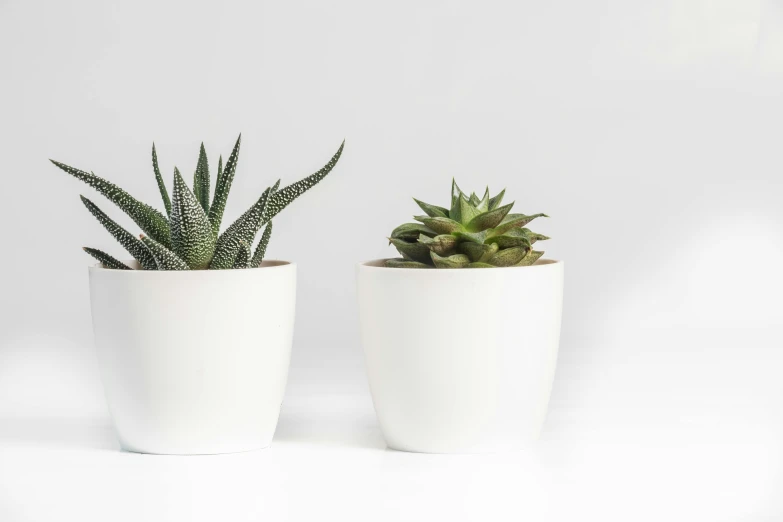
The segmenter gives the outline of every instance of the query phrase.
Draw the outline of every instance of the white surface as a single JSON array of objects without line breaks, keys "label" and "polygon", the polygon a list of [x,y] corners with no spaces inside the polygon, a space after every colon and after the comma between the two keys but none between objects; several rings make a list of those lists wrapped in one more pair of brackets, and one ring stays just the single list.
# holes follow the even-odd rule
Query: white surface
[{"label": "white surface", "polygon": [[97,357],[109,409],[123,448],[131,451],[161,454],[209,454],[247,451],[269,446],[275,429],[288,375],[293,334],[296,293],[296,264],[268,260],[259,268],[243,270],[183,271],[177,272],[110,270],[95,266],[89,268],[92,316]]},{"label": "white surface", "polygon": [[539,260],[535,266],[476,270],[426,270],[385,268],[383,259],[357,265],[357,290],[359,302],[361,336],[369,384],[378,418],[387,446],[399,450],[429,453],[483,453],[525,449],[538,437],[546,415],[558,353],[563,299],[563,261]]},{"label": "white surface", "polygon": [[[133,2],[0,0],[0,131],[3,243],[0,261],[0,520],[165,520],[235,518],[321,519],[480,519],[495,511],[499,519],[574,520],[773,521],[781,515],[783,424],[783,234],[781,130],[783,119],[783,6],[779,0],[627,0],[535,2],[402,1],[387,5],[356,0],[283,2],[139,0]],[[345,153],[330,176],[277,217],[268,255],[298,262],[299,289],[289,397],[281,413],[278,445],[258,454],[190,459],[138,456],[94,449],[111,443],[92,341],[84,245],[121,255],[121,250],[77,199],[95,192],[52,166],[49,157],[102,174],[161,209],[149,159],[154,139],[164,174],[194,168],[201,139],[214,166],[218,152],[227,155],[239,131],[244,143],[225,221],[238,216],[279,176],[285,184],[319,169],[346,137]],[[353,269],[358,261],[394,255],[384,237],[419,211],[411,197],[441,205],[448,200],[452,175],[465,190],[506,189],[518,212],[550,214],[535,229],[551,237],[546,256],[567,260],[561,348],[541,461],[408,455],[382,451],[362,367]],[[132,222],[98,196],[94,202],[135,233]]]}]

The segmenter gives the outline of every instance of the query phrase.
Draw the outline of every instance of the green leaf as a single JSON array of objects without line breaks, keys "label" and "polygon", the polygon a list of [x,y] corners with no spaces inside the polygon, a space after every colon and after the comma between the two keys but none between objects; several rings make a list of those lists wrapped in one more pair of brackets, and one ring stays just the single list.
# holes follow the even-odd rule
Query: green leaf
[{"label": "green leaf", "polygon": [[495,268],[495,266],[487,263],[479,262],[473,262],[469,264],[464,268]]},{"label": "green leaf", "polygon": [[227,200],[235,174],[241,143],[241,134],[240,134],[231,153],[224,169],[218,176],[218,180],[215,187],[215,191],[212,203],[209,209],[208,216],[212,229],[214,237],[218,237],[223,216]]},{"label": "green leaf", "polygon": [[463,195],[459,201],[460,213],[460,217],[459,222],[463,224],[470,223],[473,219],[482,214],[475,206],[471,204],[469,200]]},{"label": "green leaf", "polygon": [[170,220],[172,249],[191,269],[204,269],[208,268],[215,251],[215,240],[209,220],[200,204],[185,182],[177,168],[175,168],[172,207],[172,212]]},{"label": "green leaf", "polygon": [[217,241],[210,269],[228,269],[232,268],[242,241],[251,245],[257,232],[263,224],[269,220],[269,205],[280,183],[279,180],[274,186],[266,189],[257,202],[244,213],[221,234]]},{"label": "green leaf", "polygon": [[462,240],[479,244],[484,244],[485,240],[487,237],[487,231],[475,232],[474,233],[468,232],[457,231],[453,233],[453,234]]},{"label": "green leaf", "polygon": [[515,266],[530,266],[534,264],[537,260],[543,256],[544,252],[542,251],[537,251],[533,250],[528,253],[522,260],[518,262]]},{"label": "green leaf", "polygon": [[416,242],[407,242],[401,239],[389,238],[390,243],[393,244],[400,254],[406,259],[425,263],[429,261],[430,257],[430,249],[424,244]]},{"label": "green leaf", "polygon": [[487,186],[483,197],[477,204],[477,209],[483,212],[489,212],[489,202],[490,198],[489,193],[489,189]]},{"label": "green leaf", "polygon": [[438,234],[450,234],[450,233],[464,230],[461,224],[449,218],[435,217],[431,218],[427,217],[420,220],[430,229],[434,231]]},{"label": "green leaf", "polygon": [[505,189],[504,188],[501,192],[494,197],[490,198],[488,208],[489,210],[493,210],[498,207],[501,203],[503,199],[505,193]]},{"label": "green leaf", "polygon": [[521,229],[513,229],[518,230],[523,234],[529,239],[531,245],[538,241],[549,240],[550,237],[540,234],[533,232],[525,227]]},{"label": "green leaf", "polygon": [[86,207],[98,221],[140,264],[142,269],[155,270],[157,266],[154,259],[142,242],[115,222],[92,202],[84,196],[80,196],[82,201]]},{"label": "green leaf", "polygon": [[417,241],[427,246],[432,251],[442,256],[453,254],[459,240],[454,236],[449,234],[439,235],[431,238],[421,233]]},{"label": "green leaf", "polygon": [[222,155],[219,156],[218,168],[216,178],[216,187],[221,183],[221,179],[223,172],[223,164]]},{"label": "green leaf", "polygon": [[110,182],[99,177],[92,173],[88,173],[56,161],[50,160],[53,164],[67,173],[88,184],[106,197],[132,218],[135,223],[146,233],[164,245],[171,245],[168,221],[162,213],[130,196],[127,192]]},{"label": "green leaf", "polygon": [[272,221],[269,221],[266,225],[265,229],[253,255],[250,265],[252,267],[258,267],[263,260],[272,232]]},{"label": "green leaf", "polygon": [[139,236],[141,240],[148,249],[154,258],[156,262],[158,270],[190,270],[189,266],[173,252],[160,243],[149,237],[143,235]]},{"label": "green leaf", "polygon": [[513,266],[522,260],[530,249],[523,247],[515,247],[513,248],[504,249],[499,251],[487,260],[486,262],[495,266],[502,267]]},{"label": "green leaf", "polygon": [[472,192],[469,198],[469,201],[472,206],[476,207],[479,205],[480,201],[478,197],[475,192]]},{"label": "green leaf", "polygon": [[391,237],[396,239],[411,240],[416,240],[422,234],[426,235],[430,237],[434,237],[438,234],[424,225],[419,223],[406,223],[399,226],[392,231]]},{"label": "green leaf", "polygon": [[432,260],[436,268],[462,268],[468,265],[470,262],[469,258],[465,255],[461,254],[457,254],[443,258],[434,252],[430,252]]},{"label": "green leaf", "polygon": [[396,268],[428,269],[433,268],[433,266],[422,263],[417,262],[404,259],[388,259],[385,263],[385,267]]},{"label": "green leaf", "polygon": [[481,244],[470,242],[461,242],[458,247],[458,251],[468,256],[472,262],[484,261],[493,255],[498,251],[497,245]]},{"label": "green leaf", "polygon": [[548,217],[546,214],[540,213],[528,216],[523,214],[508,214],[500,224],[494,228],[491,235],[500,235],[513,228],[519,228],[523,227],[537,217]]},{"label": "green leaf", "polygon": [[414,200],[425,213],[430,217],[442,217],[449,218],[449,210],[445,208],[434,205],[430,205],[415,198],[413,198]]},{"label": "green leaf", "polygon": [[449,216],[453,221],[461,222],[460,201],[464,196],[461,190],[456,183],[455,179],[453,178],[452,182],[451,205],[450,209]]},{"label": "green leaf", "polygon": [[484,213],[479,214],[472,219],[465,227],[469,232],[477,232],[493,228],[500,224],[511,209],[515,203],[512,203]]},{"label": "green leaf", "polygon": [[251,255],[250,246],[246,241],[240,241],[240,247],[236,257],[232,268],[237,269],[242,269],[249,268],[250,266]]},{"label": "green leaf", "polygon": [[104,268],[112,269],[131,270],[131,268],[105,252],[95,249],[87,247],[83,247],[83,250],[89,254],[94,258],[103,264]]},{"label": "green leaf", "polygon": [[171,212],[171,204],[169,196],[162,176],[158,164],[158,162],[155,145],[153,142],[152,151],[152,162],[154,171],[156,178],[157,183],[163,201],[167,216],[169,216]]},{"label": "green leaf", "polygon": [[496,236],[492,236],[486,239],[485,243],[495,243],[502,249],[523,246],[528,248],[531,246],[531,242],[528,236],[520,229],[511,229],[502,235]]},{"label": "green leaf", "polygon": [[336,165],[342,153],[345,141],[343,141],[338,150],[324,167],[315,173],[278,191],[270,200],[268,214],[268,219],[272,219],[281,211],[292,202],[327,176]]},{"label": "green leaf", "polygon": [[202,141],[200,149],[199,157],[195,174],[194,192],[202,208],[207,215],[209,213],[210,199],[210,177],[208,161],[203,142]]}]

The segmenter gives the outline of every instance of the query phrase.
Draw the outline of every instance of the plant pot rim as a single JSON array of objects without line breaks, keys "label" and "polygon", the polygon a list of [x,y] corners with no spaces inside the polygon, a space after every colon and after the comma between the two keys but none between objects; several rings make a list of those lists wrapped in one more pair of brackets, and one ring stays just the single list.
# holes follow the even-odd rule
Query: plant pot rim
[{"label": "plant pot rim", "polygon": [[[289,267],[296,268],[296,263],[290,261],[270,259],[262,261],[261,266],[245,269],[203,270],[146,270],[134,269],[130,270],[114,269],[105,268],[100,262],[88,266],[89,273],[95,273],[99,272],[103,273],[110,272],[119,276],[140,277],[143,275],[149,276],[153,274],[157,274],[175,277],[185,274],[204,274],[199,277],[214,277],[218,274],[229,274],[239,272],[244,272],[255,271],[260,269],[269,270],[283,270]],[[133,268],[139,266],[135,260],[122,260],[122,262]]]},{"label": "plant pot rim", "polygon": [[[495,270],[518,270],[533,269],[540,270],[544,267],[562,266],[565,263],[561,260],[542,258],[534,264],[530,266],[514,267],[496,267],[492,269],[435,269],[434,272],[439,273],[447,273],[452,274],[456,272],[483,273]],[[415,268],[395,268],[387,267],[383,264],[390,258],[381,258],[362,262],[358,264],[359,269],[380,270],[386,270],[408,272],[423,272],[430,273],[433,269]]]}]

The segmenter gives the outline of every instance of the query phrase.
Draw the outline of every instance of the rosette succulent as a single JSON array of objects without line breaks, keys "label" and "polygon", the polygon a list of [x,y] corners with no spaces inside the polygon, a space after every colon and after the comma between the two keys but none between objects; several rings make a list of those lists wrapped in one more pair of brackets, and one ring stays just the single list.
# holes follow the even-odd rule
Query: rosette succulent
[{"label": "rosette succulent", "polygon": [[489,268],[533,265],[545,252],[532,249],[535,243],[549,238],[524,227],[536,217],[548,217],[542,213],[530,215],[510,213],[514,203],[501,206],[505,190],[490,198],[488,187],[480,200],[474,192],[467,197],[453,180],[450,209],[414,200],[427,215],[413,216],[417,223],[405,223],[394,229],[389,240],[403,257],[386,260],[386,266],[394,268]]},{"label": "rosette succulent", "polygon": [[[60,169],[91,186],[125,212],[144,232],[138,238],[120,226],[91,201],[83,196],[82,201],[86,207],[107,230],[130,254],[143,270],[189,270],[246,268],[257,267],[262,261],[272,233],[272,219],[290,203],[323,179],[336,165],[343,150],[344,142],[326,165],[316,173],[279,190],[280,181],[267,188],[254,204],[221,233],[220,228],[229,192],[236,172],[241,140],[240,135],[224,167],[222,157],[219,158],[212,198],[208,159],[203,143],[200,148],[197,164],[193,177],[193,189],[189,187],[178,169],[174,168],[173,190],[170,198],[159,168],[156,148],[152,145],[152,165],[165,210],[165,214],[133,197],[121,188],[94,174],[51,160]],[[100,250],[84,247],[85,251],[109,269],[131,269],[125,263]],[[252,249],[255,237],[263,226],[264,230],[256,247]]]}]

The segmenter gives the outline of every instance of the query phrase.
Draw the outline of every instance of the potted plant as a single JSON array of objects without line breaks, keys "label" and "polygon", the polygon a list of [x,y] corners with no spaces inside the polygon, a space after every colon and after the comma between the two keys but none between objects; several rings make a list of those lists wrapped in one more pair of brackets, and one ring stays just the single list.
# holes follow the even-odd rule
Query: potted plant
[{"label": "potted plant", "polygon": [[389,239],[403,257],[359,264],[357,274],[361,335],[370,387],[376,412],[388,447],[399,450],[433,453],[471,453],[520,449],[537,438],[545,417],[557,359],[562,305],[563,262],[542,258],[543,252],[532,249],[535,243],[549,238],[523,227],[541,215],[510,214],[513,204],[501,205],[505,191],[491,198],[488,189],[480,200],[474,193],[468,196],[453,182],[450,208],[441,207],[414,200],[426,214],[396,228]]},{"label": "potted plant", "polygon": [[[165,214],[141,202],[111,182],[90,173],[53,161],[56,166],[91,186],[125,212],[145,232],[138,238],[124,229],[90,200],[82,196],[84,205],[135,260],[126,263],[98,249],[85,248],[99,263],[89,268],[90,293],[95,342],[108,405],[121,446],[129,451],[163,454],[209,454],[245,451],[269,446],[275,430],[288,373],[295,309],[296,266],[287,261],[263,261],[272,230],[272,219],[291,202],[322,179],[334,168],[343,150],[343,145],[320,171],[281,189],[278,180],[241,216],[221,232],[221,222],[239,158],[241,135],[224,166],[220,157],[212,198],[208,158],[202,143],[191,189],[175,167],[171,199],[162,178],[154,143],[152,150],[153,169],[165,208]],[[253,251],[254,237],[265,227]]]}]

